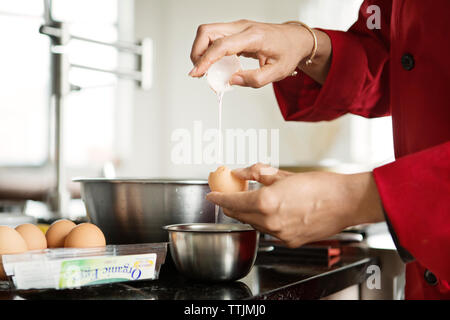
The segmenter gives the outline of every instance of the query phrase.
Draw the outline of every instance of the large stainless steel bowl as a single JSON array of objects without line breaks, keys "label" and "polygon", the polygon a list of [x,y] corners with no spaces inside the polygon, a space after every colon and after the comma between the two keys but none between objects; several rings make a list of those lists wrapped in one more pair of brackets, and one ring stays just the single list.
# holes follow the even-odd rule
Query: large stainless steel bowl
[{"label": "large stainless steel bowl", "polygon": [[[162,227],[170,224],[191,223],[210,223],[215,222],[215,205],[204,198],[210,189],[206,180],[139,179],[130,179],[120,178],[116,179],[98,178],[77,178],[73,180],[81,183],[81,196],[84,202],[88,216],[91,222],[99,226],[104,233],[108,243],[113,244],[120,244],[154,242],[163,242],[168,241],[168,234]],[[221,222],[238,222],[225,216],[220,209]],[[249,183],[249,189],[257,188],[257,183]]]},{"label": "large stainless steel bowl", "polygon": [[259,236],[259,232],[254,229],[249,225],[245,224],[226,224],[204,223],[195,223],[193,224],[179,224],[166,226],[164,229],[168,230],[170,241],[170,250],[172,258],[178,270],[187,277],[204,281],[230,281],[237,280],[247,275],[253,266],[258,252]]}]

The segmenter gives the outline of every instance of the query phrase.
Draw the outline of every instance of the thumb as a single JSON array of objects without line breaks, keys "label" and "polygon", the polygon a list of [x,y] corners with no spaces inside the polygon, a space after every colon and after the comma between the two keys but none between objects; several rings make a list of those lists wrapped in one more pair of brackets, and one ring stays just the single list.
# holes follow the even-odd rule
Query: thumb
[{"label": "thumb", "polygon": [[274,168],[269,165],[261,163],[257,163],[249,167],[235,169],[231,172],[239,178],[245,180],[251,180],[256,181],[264,185],[270,185],[277,181],[280,177],[278,173],[279,173],[280,169]]},{"label": "thumb", "polygon": [[239,71],[233,75],[230,81],[230,85],[237,85],[249,87],[258,88],[262,87],[272,82],[277,80],[279,76],[279,72],[277,66],[273,64],[266,64],[260,68],[248,70]]}]

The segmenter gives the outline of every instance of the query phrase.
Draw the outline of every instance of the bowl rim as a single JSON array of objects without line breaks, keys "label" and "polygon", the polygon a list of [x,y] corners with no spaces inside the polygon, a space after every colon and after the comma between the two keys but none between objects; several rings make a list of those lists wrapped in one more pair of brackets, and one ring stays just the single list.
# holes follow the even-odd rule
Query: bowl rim
[{"label": "bowl rim", "polygon": [[[168,225],[161,227],[165,230],[169,232],[176,232],[199,233],[225,233],[246,232],[259,232],[249,224],[233,223],[217,223],[219,224],[213,223],[181,223],[179,224],[174,224]],[[215,230],[209,229],[183,229],[179,227],[183,227],[194,226],[192,225],[203,226],[208,226],[217,225],[238,227],[235,229],[219,229]]]},{"label": "bowl rim", "polygon": [[[98,177],[98,178],[93,177],[89,178],[87,177],[75,177],[71,179],[74,182],[88,183],[91,182],[95,183],[99,182],[112,183],[139,183],[146,184],[144,183],[155,184],[180,184],[193,185],[191,184],[198,185],[208,185],[208,179],[185,179],[163,178],[146,178],[142,177],[130,178],[125,177],[113,178]],[[258,184],[258,182],[254,181],[247,181],[251,184]]]},{"label": "bowl rim", "polygon": [[152,183],[169,184],[208,184],[208,180],[196,179],[188,179],[154,178],[128,178],[124,177],[116,178],[106,178],[102,177],[94,178],[76,177],[71,179],[74,182],[81,182],[83,183],[88,182],[92,182],[121,183],[149,183],[154,184]]}]

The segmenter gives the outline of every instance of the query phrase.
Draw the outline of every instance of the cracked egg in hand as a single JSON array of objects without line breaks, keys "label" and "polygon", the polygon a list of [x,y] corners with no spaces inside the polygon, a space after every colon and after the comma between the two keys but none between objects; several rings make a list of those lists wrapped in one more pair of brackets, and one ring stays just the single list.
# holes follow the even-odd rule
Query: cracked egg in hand
[{"label": "cracked egg in hand", "polygon": [[221,166],[216,169],[216,171],[209,174],[208,181],[211,191],[214,191],[227,193],[245,191],[248,189],[248,180],[243,180],[234,175],[228,167],[224,166]]}]

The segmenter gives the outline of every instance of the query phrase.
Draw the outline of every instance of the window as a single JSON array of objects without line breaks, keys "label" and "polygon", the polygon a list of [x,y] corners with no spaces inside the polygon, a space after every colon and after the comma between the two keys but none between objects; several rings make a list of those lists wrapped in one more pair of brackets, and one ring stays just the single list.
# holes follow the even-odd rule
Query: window
[{"label": "window", "polygon": [[49,53],[49,40],[45,37],[39,35],[38,30],[42,22],[43,6],[41,1],[0,1],[0,39],[2,48],[0,54],[0,165],[34,165],[41,164],[47,159],[49,140],[48,130],[49,122]]},{"label": "window", "polygon": [[[66,164],[70,167],[82,167],[88,165],[100,166],[105,162],[111,159],[113,153],[114,135],[115,95],[117,80],[114,75],[82,69],[72,68],[69,77],[71,83],[82,88],[80,92],[73,92],[68,96],[65,113],[65,138]],[[89,0],[75,1],[60,0],[53,3],[53,15],[54,19],[69,23],[70,33],[77,36],[109,42],[116,42],[118,37],[117,26],[117,1],[105,0],[87,1]],[[117,69],[117,52],[114,48],[72,39],[67,47],[70,62],[72,63],[108,69]]]},{"label": "window", "polygon": [[[43,164],[51,154],[52,147],[49,94],[50,73],[49,58],[49,38],[39,33],[39,28],[43,21],[44,4],[42,0],[0,1],[0,38],[2,45],[0,64],[0,165],[36,165]],[[65,107],[64,137],[66,164],[70,167],[98,167],[112,158],[115,138],[116,93],[118,81],[114,75],[92,71],[72,68],[69,77],[71,83],[83,89],[69,93]],[[53,0],[53,18],[67,23],[71,34],[107,42],[114,42],[118,40],[118,1],[108,0],[89,1],[85,0]],[[116,69],[118,62],[118,52],[113,48],[72,39],[67,47],[70,62],[105,69]]]}]

